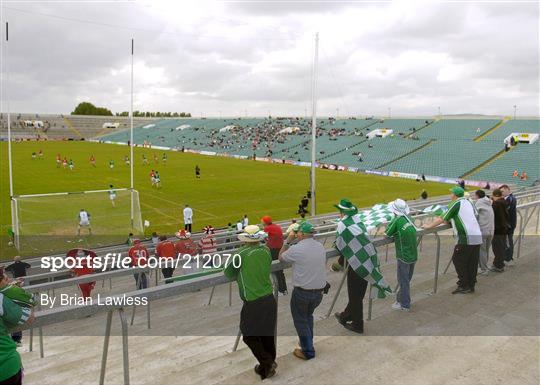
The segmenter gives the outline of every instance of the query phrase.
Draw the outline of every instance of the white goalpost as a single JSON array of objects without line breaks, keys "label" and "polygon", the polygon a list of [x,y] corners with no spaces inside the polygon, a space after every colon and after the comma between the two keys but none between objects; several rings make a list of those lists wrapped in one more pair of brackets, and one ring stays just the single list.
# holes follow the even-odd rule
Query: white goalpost
[{"label": "white goalpost", "polygon": [[[96,247],[124,243],[131,232],[136,237],[144,234],[143,224],[141,216],[138,190],[126,188],[117,189],[23,195],[13,197],[12,203],[15,244],[22,254],[63,252],[71,246]],[[82,209],[89,214],[89,226],[79,226],[80,222],[79,214]]]}]

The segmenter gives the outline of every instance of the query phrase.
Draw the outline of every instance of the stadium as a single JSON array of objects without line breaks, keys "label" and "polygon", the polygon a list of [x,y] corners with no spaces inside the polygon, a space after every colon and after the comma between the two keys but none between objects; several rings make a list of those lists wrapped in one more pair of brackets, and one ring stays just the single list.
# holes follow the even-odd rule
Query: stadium
[{"label": "stadium", "polygon": [[[251,87],[236,83],[250,103],[240,114],[231,92],[222,98],[205,91],[205,82],[197,73],[228,73],[230,64],[241,66],[233,51],[244,38],[264,44],[292,44],[280,34],[269,36],[256,20],[280,24],[293,15],[316,21],[323,15],[345,22],[365,5],[330,5],[252,2],[213,10],[216,22],[231,26],[231,35],[216,37],[209,32],[185,50],[207,50],[211,40],[225,53],[218,69],[203,59],[194,69],[189,91],[154,79],[161,71],[148,68],[151,59],[138,59],[138,43],[159,32],[154,44],[177,40],[177,32],[129,27],[113,21],[91,19],[101,11],[91,5],[62,7],[2,6],[2,109],[0,119],[0,370],[0,384],[277,384],[494,384],[535,384],[540,381],[539,334],[540,119],[537,105],[523,89],[505,96],[482,94],[489,102],[448,91],[448,112],[421,105],[431,92],[425,88],[418,104],[395,97],[391,108],[377,104],[353,107],[356,95],[346,94],[348,74],[328,64],[332,46],[313,33],[294,37],[295,47],[312,44],[308,69],[296,70],[293,53],[249,66],[250,77],[269,70],[271,80],[308,90],[309,99],[296,103],[294,92],[265,98],[272,86],[252,79]],[[107,71],[88,80],[81,92],[71,79],[52,84],[57,65],[68,73],[71,64],[49,60],[46,40],[27,43],[19,25],[26,18],[38,20],[62,51],[73,46],[58,35],[62,23],[79,25],[82,35],[119,36],[131,45],[130,64],[121,70],[108,63],[110,50],[87,49]],[[149,24],[167,21],[174,4],[136,5],[132,8],[149,17]],[[65,87],[77,96],[21,95],[25,79],[30,86]],[[31,77],[20,64],[24,43],[42,54]],[[160,103],[170,110],[192,98],[191,112],[173,113],[143,112]],[[400,71],[396,90],[421,79]],[[87,103],[94,83],[100,83],[94,99],[118,112]],[[408,14],[398,2],[386,5],[401,18]],[[157,94],[137,76],[158,83],[163,96]],[[438,5],[429,13],[438,21],[448,5]],[[346,41],[351,60],[358,60],[355,42]],[[468,12],[487,18],[485,9],[469,6]],[[377,86],[372,86],[366,99],[379,99]],[[295,67],[291,74],[281,75],[282,66]],[[377,15],[383,4],[365,8]],[[128,81],[120,92],[116,76]],[[117,5],[110,5],[111,16],[119,16]],[[257,37],[244,37],[248,25]],[[140,37],[125,39],[121,30]],[[406,32],[402,41],[415,43]],[[193,11],[211,5],[188,6]],[[429,103],[444,104],[433,96]]]}]

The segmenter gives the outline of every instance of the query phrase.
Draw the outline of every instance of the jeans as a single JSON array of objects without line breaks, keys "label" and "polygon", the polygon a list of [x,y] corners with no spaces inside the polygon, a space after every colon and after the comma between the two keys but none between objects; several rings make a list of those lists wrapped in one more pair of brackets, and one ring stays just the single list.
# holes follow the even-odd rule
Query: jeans
[{"label": "jeans", "polygon": [[489,253],[490,247],[492,243],[492,236],[490,235],[485,235],[482,237],[483,243],[480,247],[479,260],[479,268],[483,271],[487,270],[488,268]]},{"label": "jeans", "polygon": [[398,259],[397,262],[397,278],[399,286],[399,289],[397,293],[397,302],[399,302],[403,308],[410,309],[410,282],[412,278],[414,271],[415,263],[408,264]]},{"label": "jeans", "polygon": [[298,288],[294,288],[291,298],[290,307],[295,328],[298,334],[302,351],[307,359],[315,358],[315,352],[313,344],[313,311],[318,307],[322,300],[323,292],[312,292],[303,290]]},{"label": "jeans", "polygon": [[515,228],[511,228],[507,236],[508,238],[508,247],[505,254],[506,254],[504,259],[505,261],[509,261],[513,260],[514,245],[514,241],[513,237]]},{"label": "jeans", "polygon": [[144,289],[148,288],[148,280],[146,274],[147,273],[135,273],[134,276],[137,290],[138,289]]}]

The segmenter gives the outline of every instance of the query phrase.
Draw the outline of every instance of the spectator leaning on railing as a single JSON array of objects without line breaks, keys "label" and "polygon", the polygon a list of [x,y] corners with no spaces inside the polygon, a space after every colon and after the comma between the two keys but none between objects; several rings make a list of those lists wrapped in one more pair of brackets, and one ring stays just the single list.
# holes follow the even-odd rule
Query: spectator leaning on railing
[{"label": "spectator leaning on railing", "polygon": [[505,266],[504,262],[508,245],[507,243],[509,228],[510,230],[509,221],[508,205],[503,197],[501,190],[495,189],[492,194],[494,217],[494,234],[492,242],[492,246],[495,257],[493,261],[493,266],[490,270],[494,272],[503,272]]},{"label": "spectator leaning on railing", "polygon": [[394,237],[397,262],[397,277],[399,288],[396,297],[396,302],[391,306],[395,310],[409,311],[411,306],[410,291],[410,284],[414,271],[415,264],[418,258],[416,228],[413,222],[408,216],[410,210],[406,202],[401,199],[397,199],[387,205],[395,215],[394,219],[389,223],[384,234],[389,237]]},{"label": "spectator leaning on railing", "polygon": [[[313,342],[313,311],[320,305],[327,282],[326,277],[326,252],[324,246],[319,242],[313,239],[314,230],[313,225],[304,221],[299,227],[297,232],[291,232],[279,253],[279,261],[292,262],[292,283],[294,287],[291,298],[290,306],[293,320],[299,339],[301,348],[295,349],[293,353],[296,357],[306,360],[316,357]],[[289,246],[296,237],[299,241],[295,245]]]},{"label": "spectator leaning on railing", "polygon": [[488,266],[489,252],[492,242],[494,227],[494,214],[491,200],[488,198],[483,190],[476,190],[475,195],[476,199],[475,206],[478,213],[478,220],[482,235],[482,244],[479,253],[479,267],[481,271],[481,274],[486,275],[488,272]]},{"label": "spectator leaning on railing", "polygon": [[508,214],[509,230],[507,235],[508,243],[508,247],[506,251],[505,262],[506,265],[511,265],[514,263],[513,256],[514,246],[513,237],[515,229],[517,225],[517,201],[510,189],[508,185],[504,184],[500,188],[502,195],[507,203],[508,210]]},{"label": "spectator leaning on railing", "polygon": [[425,230],[438,226],[443,223],[451,223],[457,236],[457,243],[454,248],[452,259],[458,276],[457,288],[451,294],[463,294],[475,292],[475,288],[478,266],[480,245],[482,244],[482,234],[477,220],[474,206],[470,201],[464,198],[464,190],[460,187],[456,186],[450,190],[452,202],[449,206],[448,210],[442,217],[438,217],[430,224],[422,226]]},{"label": "spectator leaning on railing", "polygon": [[277,304],[274,296],[270,273],[272,260],[269,249],[260,243],[266,238],[266,234],[255,225],[246,226],[243,233],[238,235],[238,239],[245,244],[235,252],[239,256],[239,260],[231,259],[225,268],[224,273],[227,278],[237,280],[240,298],[244,301],[240,316],[240,329],[245,343],[259,362],[253,370],[263,379],[271,377],[275,374],[277,365],[275,361],[276,356],[275,331],[277,316]]}]

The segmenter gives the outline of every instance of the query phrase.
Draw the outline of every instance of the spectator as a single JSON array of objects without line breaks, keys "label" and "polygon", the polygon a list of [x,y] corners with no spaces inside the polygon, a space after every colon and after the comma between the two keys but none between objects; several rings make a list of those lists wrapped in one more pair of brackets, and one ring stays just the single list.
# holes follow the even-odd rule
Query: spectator
[{"label": "spectator", "polygon": [[494,217],[494,234],[492,242],[493,251],[495,256],[492,267],[490,270],[494,272],[503,272],[504,270],[508,236],[509,226],[508,222],[509,216],[509,211],[506,202],[500,189],[495,189],[492,194]]},{"label": "spectator", "polygon": [[[10,273],[15,279],[27,276],[27,270],[31,268],[31,265],[25,262],[22,262],[20,256],[14,256],[14,262],[6,267],[5,271]],[[12,338],[18,346],[22,346],[22,331],[17,331],[12,333]]]},{"label": "spectator", "polygon": [[478,266],[480,245],[482,244],[482,236],[479,224],[476,218],[473,204],[468,200],[464,198],[464,190],[460,187],[456,186],[451,189],[451,197],[452,201],[446,213],[441,217],[437,217],[431,224],[422,226],[426,230],[437,226],[445,222],[452,223],[454,230],[457,234],[457,243],[454,248],[452,259],[458,276],[457,288],[451,294],[465,294],[474,292],[475,288]]},{"label": "spectator", "polygon": [[[295,328],[298,335],[301,348],[297,348],[292,352],[298,358],[308,360],[315,357],[315,351],[313,343],[313,313],[322,301],[323,292],[326,286],[326,252],[324,246],[319,242],[313,239],[314,227],[308,222],[303,222],[300,226],[297,233],[291,232],[279,253],[279,261],[292,262],[292,283],[294,287],[291,298],[290,306]],[[295,237],[300,241],[289,248]]]},{"label": "spectator", "polygon": [[413,222],[408,215],[410,210],[406,202],[400,198],[388,204],[388,206],[395,215],[394,219],[388,224],[385,233],[386,236],[394,238],[397,262],[397,278],[399,289],[396,295],[396,301],[391,307],[396,310],[410,311],[410,284],[414,271],[415,264],[418,258],[416,228]]},{"label": "spectator", "polygon": [[526,181],[528,177],[527,178],[527,173],[524,171],[523,171],[521,176],[520,179],[521,180]]},{"label": "spectator", "polygon": [[518,170],[514,170],[514,171],[512,175],[513,178],[519,177],[519,173]]},{"label": "spectator", "polygon": [[482,244],[479,253],[479,267],[482,275],[487,275],[488,271],[489,250],[492,242],[494,227],[494,214],[490,199],[488,198],[483,190],[476,190],[475,195],[476,199],[475,206],[478,213],[478,221],[482,235]]},{"label": "spectator", "polygon": [[17,345],[12,339],[10,335],[10,330],[15,326],[33,322],[34,319],[33,308],[20,306],[2,292],[9,286],[10,282],[2,267],[0,267],[0,366],[0,383],[5,384],[22,384],[22,365],[20,356],[17,350]]},{"label": "spectator", "polygon": [[236,263],[231,259],[223,272],[230,280],[237,279],[240,297],[244,303],[240,315],[240,330],[242,334],[244,343],[248,346],[259,363],[253,370],[263,379],[275,376],[277,365],[275,361],[276,356],[275,333],[277,314],[277,304],[273,295],[273,289],[270,277],[272,259],[268,248],[259,243],[266,238],[266,233],[260,230],[258,226],[253,225],[245,228],[243,233],[238,235],[239,240],[245,244],[236,251],[240,258]]},{"label": "spectator", "polygon": [[301,199],[301,204],[302,212],[308,213],[307,207],[308,209],[309,200],[307,196],[303,196],[302,201]]},{"label": "spectator", "polygon": [[198,248],[191,238],[191,233],[184,230],[179,230],[175,235],[179,239],[175,244],[175,248],[178,258],[187,259],[191,263],[190,267],[186,266],[184,272],[187,273],[193,273],[197,267],[197,261],[190,260],[190,256],[191,257],[197,256]]},{"label": "spectator", "polygon": [[[363,301],[368,284],[368,282],[354,271],[349,265],[347,271],[347,281],[348,303],[344,311],[340,313],[338,311],[334,314],[340,324],[349,330],[362,335],[364,331],[363,312]],[[339,205],[335,205],[340,211],[340,215],[342,219],[347,217],[356,215],[358,212],[357,208],[347,199],[342,199]],[[338,260],[339,266],[344,266],[344,258],[341,254]]]},{"label": "spectator", "polygon": [[[133,239],[133,246],[129,249],[128,254],[131,260],[131,267],[146,267],[147,261],[149,254],[147,248],[143,245],[139,239]],[[137,290],[142,289],[148,288],[148,280],[146,272],[135,272],[134,277],[135,281]]]},{"label": "spectator", "polygon": [[184,230],[190,232],[192,231],[193,215],[193,210],[186,204],[184,210],[183,208],[184,226]]},{"label": "spectator", "polygon": [[165,284],[171,283],[174,281],[170,279],[173,275],[175,269],[174,262],[176,255],[175,247],[172,241],[167,240],[167,236],[163,235],[159,237],[159,242],[156,247],[155,251],[155,255],[159,258],[163,277],[165,278]]},{"label": "spectator", "polygon": [[242,227],[243,229],[249,225],[249,220],[247,214],[245,214],[242,220]]},{"label": "spectator", "polygon": [[243,222],[241,218],[240,220],[238,220],[236,224],[236,228],[237,232],[241,232],[243,228]]},{"label": "spectator", "polygon": [[217,242],[214,235],[214,228],[210,225],[209,225],[202,229],[205,234],[199,241],[199,249],[204,258],[203,265],[204,266],[209,268],[209,264],[208,260],[212,261],[213,254],[217,252]]},{"label": "spectator", "polygon": [[19,256],[15,256],[13,260],[15,261],[13,263],[8,265],[5,269],[5,271],[10,273],[14,279],[19,278],[27,276],[27,270],[31,268],[31,265],[25,262],[21,261],[21,257]]},{"label": "spectator", "polygon": [[[97,255],[93,252],[88,252],[82,249],[75,249],[68,253],[67,257],[73,257],[73,253],[70,252],[75,251],[80,267],[76,267],[72,269],[72,274],[78,277],[95,273],[90,263],[89,265],[86,258],[88,256],[92,258]],[[78,286],[82,296],[85,300],[91,298],[91,292],[95,286],[96,282],[92,281],[93,282],[79,283]]]},{"label": "spectator", "polygon": [[[272,260],[277,260],[279,255],[280,250],[283,245],[283,232],[280,226],[272,223],[272,218],[269,216],[263,216],[262,220],[264,227],[264,232],[268,234],[266,244],[269,249],[271,254]],[[287,294],[287,286],[283,270],[279,270],[274,272],[277,281],[278,287],[278,295],[282,296]]]},{"label": "spectator", "polygon": [[152,235],[151,240],[153,245],[157,245],[159,242],[159,237],[157,233],[158,232],[153,232]]},{"label": "spectator", "polygon": [[290,233],[298,230],[299,224],[298,225],[296,219],[292,219],[291,222],[291,223],[288,227],[286,231],[286,232],[287,237]]},{"label": "spectator", "polygon": [[503,196],[507,204],[509,217],[508,218],[509,229],[507,234],[508,240],[508,247],[506,251],[505,264],[510,266],[514,264],[513,256],[514,246],[513,237],[515,229],[517,225],[517,200],[513,195],[508,185],[505,184],[500,187]]}]

